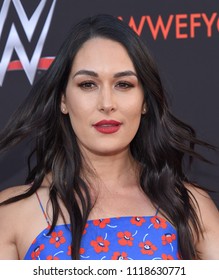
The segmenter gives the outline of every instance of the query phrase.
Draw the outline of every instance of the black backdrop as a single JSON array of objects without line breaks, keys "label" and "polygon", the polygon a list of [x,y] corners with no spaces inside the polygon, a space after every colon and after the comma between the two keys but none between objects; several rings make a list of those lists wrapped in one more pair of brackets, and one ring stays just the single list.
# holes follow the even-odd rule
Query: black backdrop
[{"label": "black backdrop", "polygon": [[[67,0],[0,0],[0,7],[0,129],[4,126],[10,116],[29,92],[31,86],[48,67],[72,25],[85,16],[101,13],[109,13],[122,18],[131,25],[147,44],[159,67],[161,76],[167,89],[172,109],[175,115],[195,128],[199,137],[219,147],[219,72],[218,68],[219,60],[219,1],[207,0],[165,0],[128,0],[86,0],[73,1]],[[23,183],[27,172],[25,164],[29,149],[26,141],[0,158],[0,190],[5,188]],[[209,151],[203,150],[203,154],[216,164],[212,166],[204,163],[196,162],[189,175],[200,184],[217,191],[219,190],[219,155]],[[219,196],[216,192],[211,195],[219,208]]]}]

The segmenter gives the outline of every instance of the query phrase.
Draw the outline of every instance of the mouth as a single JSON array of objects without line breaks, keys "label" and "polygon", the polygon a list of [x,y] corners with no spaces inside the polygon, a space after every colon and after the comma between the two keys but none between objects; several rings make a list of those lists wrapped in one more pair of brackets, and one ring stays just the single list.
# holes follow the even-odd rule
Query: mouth
[{"label": "mouth", "polygon": [[94,128],[99,132],[105,134],[111,134],[117,132],[120,128],[122,124],[123,123],[113,120],[102,120],[98,122],[93,125]]}]

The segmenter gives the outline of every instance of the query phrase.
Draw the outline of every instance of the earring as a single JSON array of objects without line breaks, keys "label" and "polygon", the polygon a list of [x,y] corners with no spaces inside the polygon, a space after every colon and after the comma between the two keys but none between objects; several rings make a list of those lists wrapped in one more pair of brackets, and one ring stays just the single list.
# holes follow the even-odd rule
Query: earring
[{"label": "earring", "polygon": [[145,106],[142,111],[142,114],[145,114],[147,110],[146,110]]},{"label": "earring", "polygon": [[65,112],[65,108],[63,108],[60,110],[64,113]]}]

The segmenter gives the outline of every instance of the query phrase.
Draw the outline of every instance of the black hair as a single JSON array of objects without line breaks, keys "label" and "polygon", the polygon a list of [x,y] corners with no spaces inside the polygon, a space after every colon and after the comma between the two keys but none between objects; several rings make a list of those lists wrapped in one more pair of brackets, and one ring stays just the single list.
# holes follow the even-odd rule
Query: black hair
[{"label": "black hair", "polygon": [[[54,229],[58,218],[62,213],[59,203],[60,198],[69,213],[71,226],[72,240],[72,259],[79,259],[79,251],[82,234],[92,207],[91,199],[87,183],[81,176],[81,171],[84,161],[68,116],[60,112],[61,96],[65,91],[74,58],[81,46],[88,40],[95,37],[107,38],[118,42],[124,46],[134,66],[144,91],[144,98],[147,105],[147,113],[142,116],[139,128],[134,138],[130,144],[130,150],[134,159],[140,164],[140,185],[142,189],[149,198],[171,222],[178,231],[179,256],[183,259],[195,259],[200,258],[194,244],[194,231],[197,238],[202,234],[202,228],[195,209],[194,200],[184,184],[189,182],[183,169],[183,160],[187,154],[190,158],[196,157],[205,160],[202,156],[195,152],[194,148],[196,144],[211,148],[212,146],[197,139],[194,130],[188,125],[179,120],[171,114],[160,77],[156,66],[145,45],[135,32],[127,24],[113,16],[104,14],[89,17],[82,20],[73,27],[60,49],[54,61],[46,73],[33,87],[26,99],[10,119],[7,125],[0,135],[0,150],[6,150],[31,135],[34,142],[34,148],[29,157],[28,165],[29,169],[25,184],[31,184],[29,190],[23,194],[9,199],[5,203],[14,202],[32,195],[41,185],[46,174],[52,173],[52,182],[50,186],[50,199],[53,210],[53,218],[50,232]],[[34,167],[30,160],[35,157]]]}]

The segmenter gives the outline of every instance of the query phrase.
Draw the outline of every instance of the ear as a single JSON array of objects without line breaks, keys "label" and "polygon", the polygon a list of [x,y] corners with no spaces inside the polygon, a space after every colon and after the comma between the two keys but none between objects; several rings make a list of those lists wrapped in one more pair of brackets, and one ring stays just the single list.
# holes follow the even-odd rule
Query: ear
[{"label": "ear", "polygon": [[62,113],[64,114],[68,114],[68,110],[66,104],[66,98],[64,94],[62,94],[61,103],[60,108]]}]

